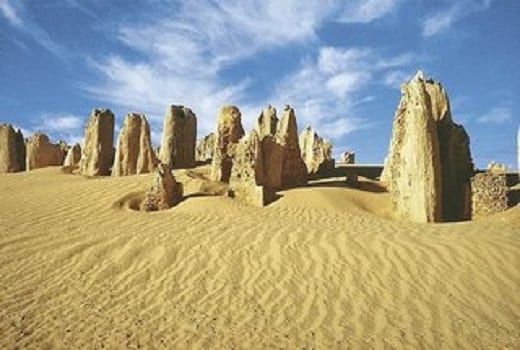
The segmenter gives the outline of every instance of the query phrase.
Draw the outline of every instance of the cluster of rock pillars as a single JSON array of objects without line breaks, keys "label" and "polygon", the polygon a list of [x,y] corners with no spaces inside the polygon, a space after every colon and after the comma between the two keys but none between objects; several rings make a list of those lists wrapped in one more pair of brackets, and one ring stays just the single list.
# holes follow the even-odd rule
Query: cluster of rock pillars
[{"label": "cluster of rock pillars", "polygon": [[[332,172],[335,168],[331,142],[323,139],[310,127],[305,128],[299,136],[295,112],[290,106],[285,106],[279,119],[275,108],[268,106],[260,112],[253,130],[246,134],[242,125],[240,110],[235,106],[222,106],[218,113],[215,132],[197,141],[197,118],[192,109],[172,104],[166,111],[160,148],[153,150],[150,134],[150,127],[145,115],[133,113],[126,115],[114,149],[114,115],[109,109],[93,109],[85,130],[84,146],[77,144],[70,146],[61,141],[53,145],[46,135],[39,132],[27,139],[10,125],[0,123],[0,173],[15,172],[49,166],[62,165],[81,174],[91,176],[122,176],[156,172],[152,185],[142,202],[141,209],[147,211],[166,209],[178,204],[183,198],[183,185],[175,180],[171,169],[192,168],[201,162],[211,163],[211,180],[229,184],[229,196],[248,203],[262,206],[271,202],[278,190],[305,186],[310,178]],[[386,185],[397,217],[419,222],[435,222],[467,220],[504,210],[514,204],[503,172],[491,171],[476,174],[471,157],[469,137],[464,128],[453,121],[446,91],[440,83],[424,77],[419,71],[411,81],[401,85],[401,99],[395,114],[390,144],[380,181]],[[344,151],[339,163],[354,163],[354,153]]]}]

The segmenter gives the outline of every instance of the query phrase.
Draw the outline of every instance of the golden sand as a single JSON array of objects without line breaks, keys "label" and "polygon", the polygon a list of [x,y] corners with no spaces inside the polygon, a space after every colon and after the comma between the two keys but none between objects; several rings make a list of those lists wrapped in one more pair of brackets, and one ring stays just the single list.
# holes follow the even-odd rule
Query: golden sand
[{"label": "golden sand", "polygon": [[163,212],[148,213],[131,211],[132,201],[148,188],[152,175],[111,178],[89,178],[65,173],[56,167],[21,173],[0,175],[0,348],[184,348],[389,349],[520,349],[520,206],[482,221],[450,224],[416,224],[389,220],[389,194],[380,191],[376,183],[364,182],[364,191],[344,187],[338,182],[313,183],[308,187],[281,192],[279,200],[264,208],[246,206],[230,199],[198,194],[208,168],[178,174],[190,196],[177,207]]}]

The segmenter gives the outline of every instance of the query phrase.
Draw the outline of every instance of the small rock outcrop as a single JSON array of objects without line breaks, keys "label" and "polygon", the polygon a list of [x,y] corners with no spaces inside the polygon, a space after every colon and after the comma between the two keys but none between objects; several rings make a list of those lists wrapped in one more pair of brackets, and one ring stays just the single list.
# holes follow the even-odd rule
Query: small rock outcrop
[{"label": "small rock outcrop", "polygon": [[345,164],[355,164],[355,152],[345,151],[340,155],[338,162],[338,163]]},{"label": "small rock outcrop", "polygon": [[215,146],[215,133],[211,132],[203,138],[197,141],[196,154],[196,161],[205,163],[210,162],[213,158],[213,154]]},{"label": "small rock outcrop", "polygon": [[150,129],[146,116],[142,114],[131,113],[126,116],[117,141],[114,163],[112,169],[112,176],[122,176],[147,173],[152,172],[156,167],[158,162],[151,144]]},{"label": "small rock outcrop", "polygon": [[398,216],[420,222],[456,221],[470,218],[470,178],[473,172],[473,166],[469,146],[469,138],[463,127],[454,123],[452,119],[447,93],[439,82],[424,78],[421,71],[410,82],[401,86],[401,99],[395,115],[389,153],[385,161],[384,178],[387,183],[394,209]]},{"label": "small rock outcrop", "polygon": [[75,168],[75,167],[79,166],[81,158],[81,147],[79,143],[75,143],[73,146],[68,149],[63,165],[63,166]]},{"label": "small rock outcrop", "polygon": [[488,171],[494,173],[500,174],[504,174],[507,172],[507,168],[505,164],[499,163],[494,162],[496,161],[492,161],[488,164],[487,169]]},{"label": "small rock outcrop", "polygon": [[11,124],[0,124],[0,173],[8,173],[21,171],[25,170],[25,147],[23,135],[20,130],[16,131]]},{"label": "small rock outcrop", "polygon": [[269,105],[261,111],[259,116],[256,121],[255,130],[261,140],[264,136],[275,136],[276,134],[278,123],[278,119],[276,113],[276,109],[270,105]]},{"label": "small rock outcrop", "polygon": [[114,132],[114,114],[108,109],[94,109],[91,113],[85,131],[84,146],[82,150],[82,154],[80,164],[80,172],[85,175],[94,176],[99,176],[110,175],[110,170],[113,164],[114,152],[113,144]]},{"label": "small rock outcrop", "polygon": [[322,175],[334,170],[335,166],[335,162],[332,156],[332,144],[327,140],[323,139],[309,126],[301,132],[299,139],[299,146],[301,151],[301,155],[306,165],[309,176]]},{"label": "small rock outcrop", "polygon": [[308,180],[307,172],[307,168],[301,156],[298,137],[296,118],[294,111],[290,106],[286,105],[279,123],[277,131],[276,138],[282,149],[282,162],[281,187],[286,188],[296,187],[306,185]]},{"label": "small rock outcrop", "polygon": [[186,168],[191,168],[195,166],[195,154],[197,126],[197,120],[195,115],[190,108],[178,105],[172,105],[168,107],[165,115],[159,156],[160,161],[173,169]]},{"label": "small rock outcrop", "polygon": [[508,188],[506,182],[506,178],[505,174],[501,174],[490,171],[476,174],[471,180],[471,187],[472,195],[471,199],[472,217],[474,219],[479,219],[508,209]]},{"label": "small rock outcrop", "polygon": [[233,165],[233,156],[232,158],[233,149],[244,135],[244,130],[241,121],[241,115],[240,111],[236,106],[222,106],[219,111],[217,121],[217,125],[215,139],[215,144],[211,169],[211,179],[215,181],[219,181],[228,183],[230,178]]},{"label": "small rock outcrop", "polygon": [[40,132],[37,132],[26,141],[26,163],[25,167],[27,171],[44,167],[62,165],[66,152],[66,147],[63,143],[53,144],[49,140],[48,136]]},{"label": "small rock outcrop", "polygon": [[183,187],[182,183],[177,182],[174,177],[169,166],[162,163],[158,165],[151,188],[146,194],[144,199],[140,207],[141,211],[155,211],[168,209],[176,205],[182,201],[183,197]]}]

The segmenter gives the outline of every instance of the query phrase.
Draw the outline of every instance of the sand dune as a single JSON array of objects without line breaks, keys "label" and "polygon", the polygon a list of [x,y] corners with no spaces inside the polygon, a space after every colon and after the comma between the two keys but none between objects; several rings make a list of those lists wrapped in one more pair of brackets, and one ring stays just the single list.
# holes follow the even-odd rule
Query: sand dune
[{"label": "sand dune", "polygon": [[470,349],[520,348],[520,207],[477,222],[446,224],[416,224],[391,220],[388,195],[368,180],[364,182],[364,191],[342,187],[334,179],[315,182],[308,187],[280,192],[280,199],[265,208],[249,207],[227,198],[209,195],[223,190],[204,181],[207,168],[179,172],[177,177],[185,186],[188,198],[172,210],[148,213],[131,210],[132,204],[148,187],[152,174],[117,178],[88,178],[63,172],[60,168],[47,168],[25,173],[0,175],[0,348],[251,348]]}]

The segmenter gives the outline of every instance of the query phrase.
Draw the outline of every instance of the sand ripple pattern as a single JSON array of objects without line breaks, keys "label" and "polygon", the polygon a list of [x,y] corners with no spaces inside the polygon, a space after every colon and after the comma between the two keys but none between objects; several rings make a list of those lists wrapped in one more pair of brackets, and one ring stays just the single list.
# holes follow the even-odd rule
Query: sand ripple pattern
[{"label": "sand ripple pattern", "polygon": [[[150,179],[147,175],[113,179],[91,179],[59,173],[55,168],[28,173],[0,176],[0,348],[85,348],[89,349],[120,348],[330,349],[520,349],[520,207],[497,218],[474,223],[426,225],[395,222],[373,215],[355,190],[325,187],[285,191],[281,199],[266,208],[248,207],[220,197],[191,197],[172,210],[154,213],[142,213],[122,209],[114,204],[129,193],[144,191]],[[387,200],[385,193],[370,194],[382,202]]]}]

